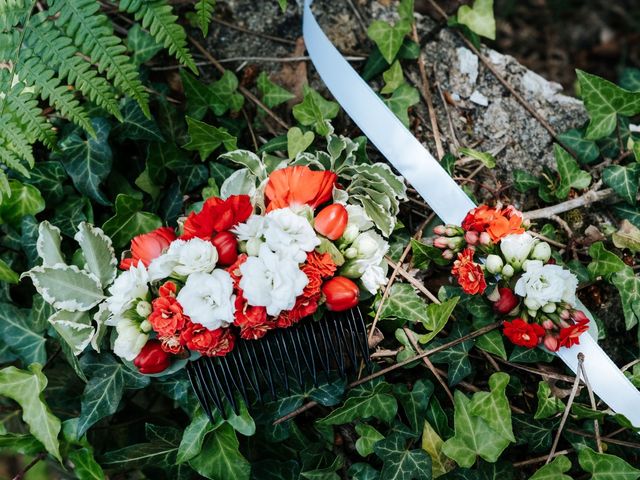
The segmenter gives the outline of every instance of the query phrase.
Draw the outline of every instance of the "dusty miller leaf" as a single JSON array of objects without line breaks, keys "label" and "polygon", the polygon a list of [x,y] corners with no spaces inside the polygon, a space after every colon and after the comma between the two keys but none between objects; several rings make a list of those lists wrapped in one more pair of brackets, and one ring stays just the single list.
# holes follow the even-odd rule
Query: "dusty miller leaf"
[{"label": "dusty miller leaf", "polygon": [[50,317],[49,321],[59,335],[69,346],[75,356],[81,354],[93,338],[95,331],[88,312],[69,312],[64,310],[60,310]]},{"label": "dusty miller leaf", "polygon": [[111,239],[105,235],[102,229],[93,226],[83,221],[78,227],[78,231],[74,237],[82,249],[83,256],[86,263],[86,268],[99,279],[103,288],[106,288],[115,278],[117,271],[117,261]]},{"label": "dusty miller leaf", "polygon": [[57,264],[66,264],[60,248],[61,240],[60,229],[52,225],[47,221],[43,221],[38,226],[38,238],[36,244],[36,249],[39,256],[42,260],[42,264],[45,266],[54,266]]}]

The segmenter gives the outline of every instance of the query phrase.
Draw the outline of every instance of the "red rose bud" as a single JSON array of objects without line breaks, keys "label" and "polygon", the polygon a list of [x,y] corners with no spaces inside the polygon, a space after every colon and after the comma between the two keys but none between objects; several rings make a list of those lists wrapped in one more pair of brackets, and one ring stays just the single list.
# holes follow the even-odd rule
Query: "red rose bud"
[{"label": "red rose bud", "polygon": [[238,257],[238,242],[235,236],[231,232],[226,231],[216,234],[212,241],[213,245],[216,247],[218,254],[218,263],[224,266],[228,266],[234,264]]},{"label": "red rose bud", "polygon": [[548,333],[545,337],[543,342],[545,347],[549,350],[553,352],[558,351],[559,347],[558,339],[554,336]]},{"label": "red rose bud", "polygon": [[494,302],[493,309],[498,313],[504,315],[508,314],[510,312],[518,305],[519,301],[518,299],[511,289],[504,287],[498,288],[498,291],[500,296],[498,300]]},{"label": "red rose bud", "polygon": [[573,319],[576,323],[580,323],[587,322],[589,321],[588,317],[580,310],[575,310],[573,313]]},{"label": "red rose bud", "polygon": [[434,228],[433,230],[434,234],[441,236],[444,235],[446,231],[446,227],[443,225],[439,225],[435,227]]},{"label": "red rose bud", "polygon": [[479,236],[477,232],[471,231],[467,231],[464,236],[465,239],[467,243],[471,245],[475,245],[477,244],[479,240]]},{"label": "red rose bud", "polygon": [[331,240],[336,240],[342,236],[346,228],[348,220],[348,214],[346,209],[343,205],[335,203],[324,208],[315,216],[314,227],[317,232]]},{"label": "red rose bud", "polygon": [[327,308],[331,311],[343,311],[354,307],[358,304],[359,298],[359,289],[353,281],[345,277],[337,276],[326,282],[324,284],[321,289],[324,296],[325,296]]},{"label": "red rose bud", "polygon": [[141,261],[145,266],[149,266],[152,260],[160,256],[168,248],[172,241],[177,238],[173,229],[168,227],[162,227],[147,233],[136,236],[132,240],[130,249],[131,251],[131,257],[123,259],[120,264],[120,269],[128,269],[132,266],[136,266]]},{"label": "red rose bud", "polygon": [[170,364],[170,355],[162,349],[161,342],[152,338],[145,344],[138,355],[134,360],[134,364],[142,374],[153,374],[163,372]]}]

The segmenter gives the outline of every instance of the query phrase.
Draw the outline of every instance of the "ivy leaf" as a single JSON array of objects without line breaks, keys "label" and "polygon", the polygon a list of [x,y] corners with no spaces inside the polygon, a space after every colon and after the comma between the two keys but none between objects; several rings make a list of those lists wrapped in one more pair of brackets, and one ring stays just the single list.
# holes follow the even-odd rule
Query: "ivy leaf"
[{"label": "ivy leaf", "polygon": [[143,204],[143,200],[124,194],[120,194],[116,197],[115,206],[115,215],[107,220],[102,227],[104,233],[110,237],[115,248],[120,248],[128,245],[132,238],[140,234],[149,232],[162,226],[162,221],[157,215],[147,212],[141,211]]},{"label": "ivy leaf", "polygon": [[599,241],[592,244],[589,249],[589,255],[591,256],[592,260],[587,267],[593,279],[594,278],[601,276],[608,278],[613,274],[625,268],[626,264],[616,255],[605,248],[603,242]]},{"label": "ivy leaf", "polygon": [[445,265],[450,262],[442,257],[442,250],[414,239],[411,239],[412,258],[412,262],[415,268],[420,269],[427,269],[432,261],[438,265]]},{"label": "ivy leaf", "polygon": [[510,442],[507,438],[494,431],[482,418],[471,414],[471,400],[457,389],[454,393],[455,410],[454,411],[455,433],[454,437],[446,441],[443,446],[443,453],[453,460],[461,467],[468,468],[474,464],[478,455],[489,463],[495,462]]},{"label": "ivy leaf", "polygon": [[589,173],[580,169],[578,164],[568,152],[558,145],[554,143],[554,154],[560,179],[560,183],[555,194],[558,199],[566,199],[569,193],[571,188],[584,189],[590,185],[592,176]]},{"label": "ivy leaf", "polygon": [[411,19],[402,19],[392,26],[387,21],[377,20],[371,23],[367,31],[367,35],[377,46],[384,59],[389,65],[393,62],[401,47],[405,36],[411,32],[412,24]]},{"label": "ivy leaf", "polygon": [[640,91],[640,69],[628,67],[623,70],[619,80],[619,86],[623,88],[632,92],[636,92]]},{"label": "ivy leaf", "polygon": [[162,45],[156,42],[154,38],[148,33],[136,22],[129,30],[127,34],[127,43],[128,49],[132,52],[131,59],[137,65],[141,65],[152,59],[153,57],[163,49]]},{"label": "ivy leaf", "polygon": [[354,390],[341,407],[337,408],[327,416],[317,421],[321,425],[340,425],[348,423],[357,419],[363,421],[373,417],[377,418],[389,424],[397,412],[397,402],[395,398],[388,393],[389,385],[381,381],[371,389],[366,391],[362,390]]},{"label": "ivy leaf", "polygon": [[[473,345],[473,340],[468,340],[435,354],[430,357],[433,362],[440,363],[447,363],[449,367],[448,370],[448,380],[450,387],[457,384],[472,372],[472,367],[467,354]],[[457,323],[451,335],[444,340],[438,340],[437,344],[447,343],[463,335],[463,331]],[[432,344],[435,348],[436,343]]]},{"label": "ivy leaf", "polygon": [[473,395],[469,410],[470,414],[481,418],[496,432],[504,438],[508,439],[512,442],[516,442],[513,434],[511,418],[511,412],[508,399],[505,392],[510,379],[508,374],[501,372],[492,374],[489,380],[490,392],[478,392]]},{"label": "ivy leaf", "polygon": [[565,404],[551,393],[551,389],[548,383],[544,381],[540,381],[538,387],[537,394],[538,404],[534,419],[541,419],[549,417],[561,412],[565,409]]},{"label": "ivy leaf", "polygon": [[580,465],[584,471],[592,474],[591,480],[635,480],[640,478],[640,470],[635,468],[621,458],[613,455],[595,452],[590,448],[585,446],[579,449],[578,458]]},{"label": "ivy leaf", "polygon": [[19,275],[14,271],[11,268],[7,263],[0,259],[0,282],[4,282],[13,284],[17,284],[19,281]]},{"label": "ivy leaf", "polygon": [[197,80],[195,76],[190,73],[185,69],[180,69],[180,76],[186,100],[186,110],[187,118],[190,117],[200,121],[205,115],[209,105],[209,91],[206,85]]},{"label": "ivy leaf", "polygon": [[625,319],[625,324],[628,331],[632,328],[640,321],[640,278],[636,275],[631,267],[625,265],[622,269],[618,271],[611,277],[611,281],[619,291]]},{"label": "ivy leaf", "polygon": [[516,169],[513,174],[514,176],[514,188],[520,192],[526,192],[532,189],[540,186],[540,180],[534,175],[524,170]]},{"label": "ivy leaf", "polygon": [[92,118],[92,124],[96,133],[95,137],[84,138],[80,136],[79,129],[73,132],[59,142],[60,154],[59,158],[64,167],[71,178],[75,187],[80,193],[89,197],[101,205],[110,205],[109,201],[100,189],[100,185],[110,173],[112,168],[112,152],[108,142],[110,127],[109,123],[104,118]]},{"label": "ivy leaf", "polygon": [[73,450],[69,453],[68,457],[73,466],[73,471],[78,479],[79,480],[103,480],[106,478],[101,466],[97,463],[91,450],[87,448],[82,448],[77,450]]},{"label": "ivy leaf", "polygon": [[482,162],[486,167],[491,169],[496,166],[496,160],[494,156],[487,152],[481,152],[477,150],[465,147],[463,147],[458,150],[459,154],[465,155],[478,160]]},{"label": "ivy leaf", "polygon": [[328,121],[336,117],[340,109],[339,105],[335,102],[326,100],[317,92],[305,84],[303,91],[303,101],[293,107],[293,115],[300,124],[312,127],[319,135],[324,136],[328,135],[332,131]]},{"label": "ivy leaf", "polygon": [[554,433],[558,426],[559,420],[534,420],[533,416],[525,415],[512,415],[515,434],[519,445],[527,445],[527,449],[533,453],[540,452],[547,452],[551,446]]},{"label": "ivy leaf", "polygon": [[347,472],[349,479],[354,480],[380,480],[379,472],[374,468],[370,465],[366,463],[353,463]]},{"label": "ivy leaf", "polygon": [[379,93],[386,94],[390,94],[397,90],[399,87],[405,83],[405,79],[400,62],[397,60],[393,62],[393,63],[389,69],[383,73],[383,77],[385,84]]},{"label": "ivy leaf", "polygon": [[577,75],[580,87],[580,93],[590,117],[590,122],[586,134],[587,139],[596,140],[605,137],[613,132],[617,123],[617,115],[630,117],[640,113],[640,94],[623,89],[604,79],[577,69]]},{"label": "ivy leaf", "polygon": [[402,122],[407,127],[409,127],[409,122],[408,109],[419,102],[420,98],[418,91],[415,87],[405,83],[397,88],[389,98],[384,99],[384,102],[387,106]]},{"label": "ivy leaf", "polygon": [[213,425],[202,409],[198,409],[192,419],[190,424],[185,428],[179,447],[176,460],[177,463],[182,463],[191,459],[200,453],[206,436],[209,432],[213,431],[217,426]]},{"label": "ivy leaf", "polygon": [[78,231],[74,237],[81,247],[87,270],[95,275],[100,281],[103,288],[105,288],[115,279],[117,271],[117,261],[111,239],[100,229],[83,221],[78,227]]},{"label": "ivy leaf", "polygon": [[217,81],[208,86],[208,104],[216,116],[221,116],[229,110],[236,112],[240,110],[244,103],[244,98],[241,94],[237,92],[238,84],[238,80],[235,74],[230,70],[225,70],[221,78]]},{"label": "ivy leaf", "polygon": [[431,458],[424,450],[420,449],[409,450],[406,446],[407,440],[406,436],[396,433],[388,437],[387,439],[376,444],[374,448],[376,454],[383,462],[383,467],[379,477],[386,480],[431,480]]},{"label": "ivy leaf", "polygon": [[412,322],[429,322],[427,315],[427,305],[424,299],[420,297],[411,285],[404,283],[394,283],[391,287],[389,294],[380,313],[380,319],[396,318]]},{"label": "ivy leaf", "polygon": [[232,135],[223,127],[218,128],[187,116],[186,119],[188,125],[189,141],[183,148],[192,151],[198,151],[202,161],[206,160],[210,154],[223,145],[226,151],[231,151],[237,149],[236,138]]},{"label": "ivy leaf", "polygon": [[49,206],[57,204],[63,199],[65,195],[63,186],[68,177],[63,165],[57,161],[38,161],[30,171],[30,176],[28,179],[24,178],[19,178],[25,183],[31,184],[39,190]]},{"label": "ivy leaf", "polygon": [[640,251],[640,229],[634,225],[628,220],[624,219],[621,223],[619,230],[613,233],[611,237],[614,244],[617,248],[624,249],[626,248],[632,251],[634,254]]},{"label": "ivy leaf", "polygon": [[374,452],[374,445],[379,441],[385,438],[378,430],[368,424],[360,423],[355,426],[355,430],[360,437],[356,440],[355,447],[359,455],[366,457]]},{"label": "ivy leaf", "polygon": [[10,351],[19,356],[26,366],[35,363],[44,364],[47,358],[44,338],[40,333],[44,330],[35,331],[34,325],[31,323],[26,310],[21,309],[12,304],[6,303],[0,303],[0,323],[2,327],[0,330],[0,337],[3,343],[9,347]]},{"label": "ivy leaf", "polygon": [[287,133],[287,150],[289,159],[295,159],[298,154],[305,151],[313,142],[315,135],[311,130],[303,133],[301,129],[297,127],[291,127]]},{"label": "ivy leaf", "polygon": [[59,450],[58,435],[61,429],[60,420],[52,414],[44,399],[43,392],[47,385],[47,379],[43,373],[41,365],[35,363],[29,367],[29,371],[18,369],[12,366],[0,370],[0,396],[4,396],[12,399],[18,403],[22,409],[22,418],[28,426],[31,434],[42,443],[48,452],[60,461],[62,461]]},{"label": "ivy leaf", "polygon": [[425,421],[422,433],[421,448],[428,453],[431,458],[432,468],[432,474],[433,478],[437,478],[456,468],[452,461],[443,454],[442,449],[444,442],[428,421]]},{"label": "ivy leaf", "polygon": [[550,463],[537,470],[533,476],[531,476],[529,480],[573,480],[570,476],[563,474],[570,470],[572,465],[570,460],[564,455],[558,456]]},{"label": "ivy leaf", "polygon": [[72,237],[77,231],[77,225],[83,221],[93,222],[93,209],[91,201],[86,197],[81,197],[74,195],[69,195],[62,204],[57,207],[50,221],[59,228],[63,234]]},{"label": "ivy leaf", "polygon": [[100,462],[103,468],[117,470],[132,470],[139,469],[148,465],[152,465],[157,468],[171,468],[176,464],[175,460],[178,447],[178,441],[172,437],[177,435],[168,435],[154,435],[151,442],[135,444],[113,451],[108,452],[101,457]]},{"label": "ivy leaf", "polygon": [[575,153],[582,164],[590,164],[599,158],[600,154],[599,148],[596,142],[585,138],[583,130],[571,129],[558,136],[562,143]]},{"label": "ivy leaf", "polygon": [[3,433],[5,434],[0,434],[0,451],[5,454],[7,450],[19,454],[33,456],[43,451],[43,445],[32,435],[26,434]]},{"label": "ivy leaf", "polygon": [[495,41],[496,25],[493,10],[493,0],[475,0],[472,7],[466,5],[462,5],[457,12],[457,19],[459,23],[466,26],[475,33]]},{"label": "ivy leaf", "polygon": [[263,70],[257,78],[257,86],[262,96],[262,100],[265,105],[270,108],[273,108],[296,97],[295,95],[270,80],[267,74]]},{"label": "ivy leaf", "polygon": [[242,455],[239,450],[239,443],[233,428],[225,424],[208,434],[205,440],[201,453],[190,460],[189,465],[201,475],[212,480],[225,480],[229,478],[240,480],[249,480],[251,468],[249,463]]},{"label": "ivy leaf", "polygon": [[617,165],[611,165],[604,169],[602,177],[604,183],[611,188],[623,199],[628,203],[635,206],[639,186],[638,171],[634,166],[628,167]]},{"label": "ivy leaf", "polygon": [[5,223],[9,224],[15,228],[19,228],[22,218],[26,216],[35,215],[41,212],[45,209],[45,201],[37,188],[31,185],[23,184],[16,180],[11,179],[9,183],[10,196],[3,198],[0,204],[0,224]]},{"label": "ivy leaf", "polygon": [[136,101],[130,98],[125,98],[121,103],[121,110],[123,114],[123,119],[113,130],[113,132],[119,140],[125,139],[164,142],[164,138],[160,130],[154,121],[146,117],[144,113]]},{"label": "ivy leaf", "polygon": [[404,384],[394,385],[394,394],[399,401],[403,408],[406,416],[409,421],[412,431],[417,434],[421,431],[428,407],[429,402],[434,390],[434,385],[429,381],[421,380],[416,381],[411,390]]},{"label": "ivy leaf", "polygon": [[426,318],[420,321],[427,330],[431,330],[426,334],[420,335],[419,339],[420,343],[425,344],[432,340],[444,327],[451,317],[451,315],[459,300],[459,297],[454,297],[439,304],[432,303],[427,306],[426,311]]},{"label": "ivy leaf", "polygon": [[236,414],[231,408],[227,413],[226,422],[233,427],[235,431],[245,436],[251,436],[255,434],[256,429],[256,425],[247,408],[246,404],[242,401],[240,404],[239,414]]}]

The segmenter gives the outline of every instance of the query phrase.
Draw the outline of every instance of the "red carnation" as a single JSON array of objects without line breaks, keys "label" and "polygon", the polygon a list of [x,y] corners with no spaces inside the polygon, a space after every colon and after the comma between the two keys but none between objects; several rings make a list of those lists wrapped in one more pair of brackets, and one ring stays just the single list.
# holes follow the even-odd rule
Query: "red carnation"
[{"label": "red carnation", "polygon": [[337,267],[329,253],[320,253],[313,251],[307,254],[306,264],[311,268],[318,272],[322,278],[328,278],[334,275]]},{"label": "red carnation", "polygon": [[140,261],[146,266],[150,264],[152,260],[162,255],[176,237],[174,230],[168,227],[161,227],[151,232],[139,235],[133,238],[130,247],[131,257],[122,259],[120,264],[120,268],[126,270],[133,266],[137,266]]},{"label": "red carnation", "polygon": [[262,337],[276,325],[268,320],[267,315],[266,308],[258,306],[249,306],[242,294],[242,290],[238,290],[236,294],[236,299],[235,304],[236,308],[234,324],[241,328],[240,337],[246,339],[256,340]]},{"label": "red carnation", "polygon": [[186,240],[196,237],[204,239],[210,239],[217,233],[229,230],[240,223],[246,221],[253,212],[253,208],[248,195],[234,195],[225,200],[215,197],[207,199],[199,213],[191,212],[184,224],[184,233],[180,238]]},{"label": "red carnation", "polygon": [[287,328],[300,321],[301,319],[311,315],[317,311],[320,295],[316,295],[316,296],[308,298],[304,296],[299,296],[296,301],[296,303],[292,309],[281,313],[276,320],[276,326],[279,328]]},{"label": "red carnation", "polygon": [[184,315],[182,307],[174,296],[166,296],[154,299],[152,303],[153,310],[148,319],[154,329],[160,337],[171,337],[184,327],[188,317]]},{"label": "red carnation", "polygon": [[177,287],[175,283],[171,281],[165,281],[159,288],[159,295],[162,297],[175,297],[176,291],[177,291]]},{"label": "red carnation", "polygon": [[561,329],[559,335],[559,345],[563,347],[570,347],[574,345],[579,344],[579,338],[584,332],[588,331],[589,327],[588,325],[589,321],[588,319],[580,319],[578,322],[568,327]]},{"label": "red carnation", "polygon": [[498,313],[504,315],[508,314],[510,312],[518,305],[519,301],[518,299],[511,289],[504,287],[498,289],[500,297],[493,305],[494,310]]},{"label": "red carnation", "polygon": [[506,320],[503,324],[504,329],[503,333],[512,343],[529,348],[533,348],[537,346],[541,338],[545,335],[545,331],[543,327],[536,323],[528,323],[520,318],[517,318],[510,322]]},{"label": "red carnation", "polygon": [[191,323],[181,334],[181,341],[186,345],[189,350],[198,352],[205,356],[223,356],[233,350],[235,343],[235,337],[229,328],[221,328],[214,330],[210,330],[199,324]]},{"label": "red carnation", "polygon": [[471,294],[480,294],[484,292],[487,286],[483,271],[479,264],[478,264],[473,261],[474,251],[466,247],[462,252],[458,253],[458,258],[454,263],[452,274],[456,276],[458,281],[464,292]]}]

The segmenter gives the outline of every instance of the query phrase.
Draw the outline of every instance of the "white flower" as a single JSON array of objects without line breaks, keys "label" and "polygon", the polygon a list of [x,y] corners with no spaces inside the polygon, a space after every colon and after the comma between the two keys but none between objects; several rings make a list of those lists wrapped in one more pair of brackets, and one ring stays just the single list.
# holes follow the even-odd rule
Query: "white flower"
[{"label": "white flower", "polygon": [[386,274],[382,266],[378,265],[369,266],[363,273],[360,279],[364,287],[372,294],[376,294],[379,289],[383,286],[387,284],[388,278],[387,280]]},{"label": "white flower", "polygon": [[149,269],[152,280],[158,280],[167,277],[173,273],[183,276],[187,276],[195,272],[207,273],[211,272],[215,267],[218,257],[217,249],[210,241],[204,240],[196,237],[189,240],[174,240],[169,247],[166,253],[155,259],[150,264]]},{"label": "white flower", "polygon": [[535,246],[531,254],[531,258],[535,260],[539,260],[545,262],[549,260],[551,256],[551,250],[550,245],[546,242],[538,242]]},{"label": "white flower", "polygon": [[308,282],[308,278],[299,268],[297,261],[277,254],[271,251],[267,245],[262,245],[258,257],[249,257],[240,267],[241,275],[240,286],[249,305],[266,307],[268,315],[277,316],[283,311],[293,309],[297,296],[301,295]]},{"label": "white flower", "polygon": [[515,293],[520,296],[525,298],[525,304],[529,310],[537,310],[543,307],[550,309],[550,307],[544,307],[550,303],[554,303],[562,301],[567,303],[572,306],[575,305],[576,299],[575,294],[578,283],[577,277],[569,271],[558,265],[542,265],[542,262],[536,261],[529,261],[527,264],[527,271],[520,277],[515,286]]},{"label": "white flower", "polygon": [[488,271],[493,274],[497,274],[501,272],[503,268],[504,263],[501,257],[497,255],[489,254],[486,259],[485,265]]},{"label": "white flower", "polygon": [[146,343],[149,337],[148,335],[141,331],[139,327],[132,321],[125,318],[121,318],[116,325],[116,330],[118,335],[114,343],[114,353],[120,357],[132,362],[140,352],[142,348]]},{"label": "white flower", "polygon": [[523,233],[521,234],[512,234],[503,238],[500,243],[500,248],[507,262],[516,269],[520,269],[522,267],[522,263],[528,258],[537,240],[528,233]]},{"label": "white flower", "polygon": [[355,205],[347,205],[346,208],[348,215],[348,226],[353,225],[357,227],[360,232],[362,232],[371,229],[374,225],[372,221],[361,206]]},{"label": "white flower", "polygon": [[265,217],[260,215],[251,215],[245,223],[238,224],[236,227],[231,230],[236,236],[239,241],[246,241],[246,250],[249,255],[253,256],[257,256],[261,245],[264,241],[263,237],[265,226]]},{"label": "white flower", "polygon": [[272,251],[284,256],[291,258],[300,264],[306,260],[306,253],[316,249],[314,248],[321,243],[313,228],[308,220],[298,215],[288,208],[284,208],[271,211],[265,217],[265,225],[264,236],[266,244]]},{"label": "white flower", "polygon": [[234,285],[231,277],[227,271],[217,269],[210,273],[197,272],[190,274],[183,288],[179,291],[177,298],[185,314],[189,316],[194,323],[198,323],[211,330],[226,326],[234,322],[235,304],[235,296],[233,292]]},{"label": "white flower", "polygon": [[381,264],[389,247],[384,238],[374,231],[370,230],[359,234],[350,248],[354,248],[357,252],[355,257],[349,259],[341,269],[341,274],[351,278],[360,278],[369,267]]},{"label": "white flower", "polygon": [[[148,273],[143,263],[139,261],[138,266],[133,266],[119,275],[108,290],[110,295],[106,300],[107,307],[112,314],[112,318],[116,318],[122,315],[127,309],[131,307],[134,300],[145,298],[148,292],[148,282],[150,281]],[[106,323],[112,325],[113,321]]]}]

